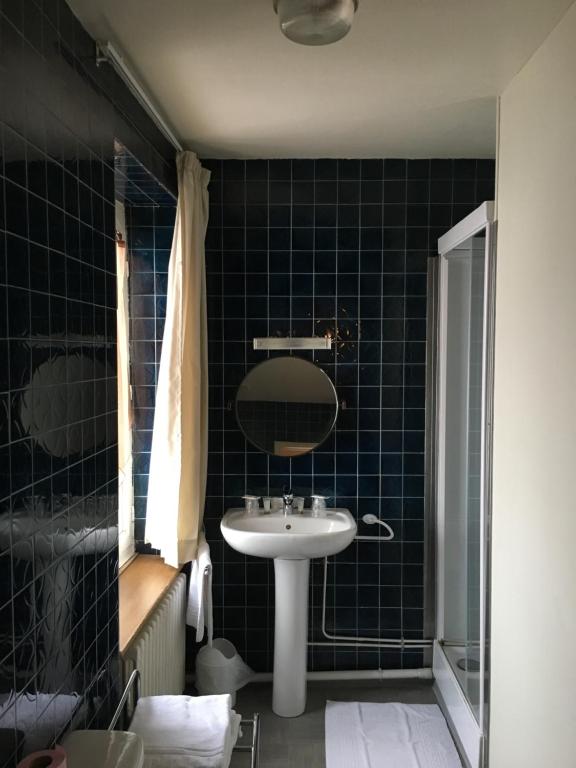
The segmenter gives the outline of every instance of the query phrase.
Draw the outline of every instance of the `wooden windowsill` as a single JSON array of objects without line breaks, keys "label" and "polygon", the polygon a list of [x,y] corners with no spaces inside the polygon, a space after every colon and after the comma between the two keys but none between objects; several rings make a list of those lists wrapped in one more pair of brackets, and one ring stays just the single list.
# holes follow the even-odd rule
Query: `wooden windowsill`
[{"label": "wooden windowsill", "polygon": [[150,555],[139,555],[119,574],[119,646],[120,654],[124,654],[144,624],[147,618],[171,586],[181,571],[165,564],[161,557]]}]

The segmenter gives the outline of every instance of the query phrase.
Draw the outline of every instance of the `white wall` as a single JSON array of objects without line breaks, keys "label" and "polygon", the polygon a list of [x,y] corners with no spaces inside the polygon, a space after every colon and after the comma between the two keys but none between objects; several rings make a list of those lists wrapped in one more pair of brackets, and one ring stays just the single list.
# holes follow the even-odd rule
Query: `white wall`
[{"label": "white wall", "polygon": [[498,194],[498,243],[494,467],[492,690],[490,741],[490,768],[571,768],[576,765],[576,8],[575,4],[502,95],[501,101]]}]

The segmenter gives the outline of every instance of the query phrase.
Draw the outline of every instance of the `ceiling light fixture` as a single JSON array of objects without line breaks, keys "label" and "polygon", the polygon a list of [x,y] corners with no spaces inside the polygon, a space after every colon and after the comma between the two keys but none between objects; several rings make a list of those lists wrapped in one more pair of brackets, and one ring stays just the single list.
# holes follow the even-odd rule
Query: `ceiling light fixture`
[{"label": "ceiling light fixture", "polygon": [[336,42],[345,36],[351,28],[355,13],[358,7],[358,0],[274,0],[274,8],[279,18],[281,31],[286,37],[294,42],[305,45],[324,45]]}]

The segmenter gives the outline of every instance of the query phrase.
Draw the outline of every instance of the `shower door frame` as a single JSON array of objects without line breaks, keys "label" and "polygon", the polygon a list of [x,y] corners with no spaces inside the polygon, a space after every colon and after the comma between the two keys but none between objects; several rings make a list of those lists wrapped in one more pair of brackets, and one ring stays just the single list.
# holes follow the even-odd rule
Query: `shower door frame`
[{"label": "shower door frame", "polygon": [[[485,202],[440,238],[438,242],[439,266],[438,327],[438,363],[435,430],[436,428],[436,473],[437,562],[436,633],[433,654],[433,669],[436,690],[453,734],[465,760],[471,768],[480,768],[485,765],[488,724],[485,678],[489,620],[488,592],[490,579],[490,556],[489,552],[491,507],[491,452],[493,371],[495,236],[494,202]],[[480,634],[479,707],[477,720],[443,649],[445,609],[445,480],[446,458],[445,453],[447,338],[448,303],[447,298],[448,256],[456,248],[482,230],[486,232],[483,307],[482,372],[481,397],[480,500],[480,594],[479,598]]]}]

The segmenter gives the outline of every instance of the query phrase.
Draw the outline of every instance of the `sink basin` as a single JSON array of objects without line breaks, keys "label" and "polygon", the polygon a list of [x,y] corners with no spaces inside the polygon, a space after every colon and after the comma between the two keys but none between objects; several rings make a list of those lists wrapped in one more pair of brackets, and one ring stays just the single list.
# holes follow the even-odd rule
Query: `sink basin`
[{"label": "sink basin", "polygon": [[235,549],[245,554],[260,557],[290,559],[306,559],[336,554],[346,548],[352,541],[356,533],[356,523],[347,509],[328,509],[323,516],[315,517],[308,513],[285,516],[281,513],[258,515],[247,515],[243,508],[228,511],[221,523],[221,530],[226,541]]},{"label": "sink basin", "polygon": [[347,509],[328,509],[320,516],[312,516],[311,511],[285,516],[281,513],[254,515],[247,515],[244,509],[232,509],[227,512],[221,523],[222,534],[230,546],[243,554],[274,559],[276,604],[275,609],[274,658],[272,709],[278,716],[295,718],[304,712],[306,704],[306,693],[309,579],[310,558],[333,555],[345,549],[353,541],[358,527]]}]

